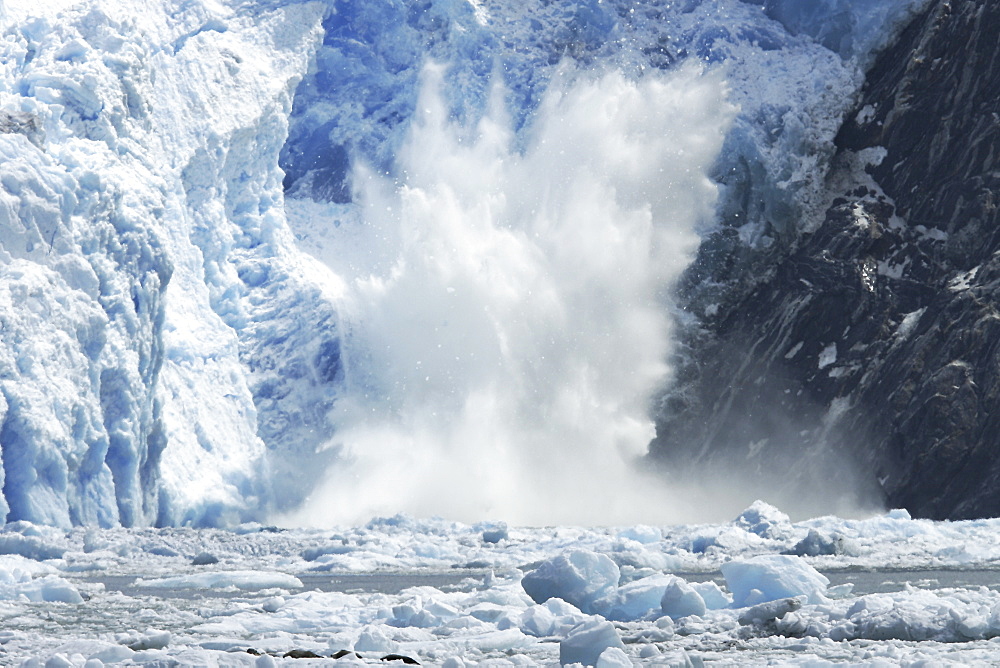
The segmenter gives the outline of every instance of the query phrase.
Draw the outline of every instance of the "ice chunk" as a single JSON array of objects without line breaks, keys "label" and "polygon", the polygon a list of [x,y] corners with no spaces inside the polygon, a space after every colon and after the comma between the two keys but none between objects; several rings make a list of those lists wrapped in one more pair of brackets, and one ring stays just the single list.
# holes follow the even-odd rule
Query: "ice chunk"
[{"label": "ice chunk", "polygon": [[16,554],[31,559],[37,560],[58,559],[63,557],[66,549],[57,545],[52,544],[38,537],[16,533],[2,533],[0,537],[0,554]]},{"label": "ice chunk", "polygon": [[162,649],[170,644],[172,636],[170,632],[150,628],[143,633],[134,631],[118,634],[115,639],[119,644],[123,645],[136,652],[152,649]]},{"label": "ice chunk", "polygon": [[[569,630],[589,618],[575,607],[559,598],[551,598],[543,604],[532,606],[528,608],[510,622],[506,621],[497,624],[503,628],[517,626],[525,634],[538,637],[564,634]],[[477,612],[472,613],[478,617]]]},{"label": "ice chunk", "polygon": [[609,647],[600,654],[596,663],[596,668],[632,668],[632,662],[622,649],[615,647]]},{"label": "ice chunk", "polygon": [[196,566],[211,565],[219,563],[218,557],[208,552],[203,551],[191,559],[191,564]]},{"label": "ice chunk", "polygon": [[58,572],[53,566],[18,555],[0,555],[0,583],[8,583],[25,581],[35,576],[51,574]]},{"label": "ice chunk", "polygon": [[800,600],[796,598],[785,598],[756,605],[751,607],[746,610],[739,616],[738,620],[741,625],[759,625],[777,619],[784,617],[787,613],[800,609],[802,604]]},{"label": "ice chunk", "polygon": [[272,613],[277,612],[285,603],[284,597],[280,596],[274,596],[265,600],[261,603],[261,607],[265,612]]},{"label": "ice chunk", "polygon": [[328,543],[324,545],[305,549],[300,556],[306,561],[315,561],[326,555],[339,555],[348,554],[357,550],[355,546],[350,545],[344,540],[339,540]]},{"label": "ice chunk", "polygon": [[635,541],[642,544],[649,544],[657,542],[662,539],[662,533],[659,528],[645,525],[637,525],[623,530],[618,534],[622,538]]},{"label": "ice chunk", "polygon": [[693,668],[704,665],[700,660],[696,663],[692,660],[690,655],[682,648],[677,650],[669,651],[662,653],[656,655],[654,665],[666,668]]},{"label": "ice chunk", "polygon": [[593,612],[593,604],[600,599],[609,600],[616,591],[620,576],[619,567],[606,555],[584,550],[574,550],[542,562],[537,569],[524,575],[521,582],[523,589],[536,603],[542,603],[553,597],[563,599],[585,612]]},{"label": "ice chunk", "polygon": [[26,600],[34,602],[53,602],[80,603],[84,600],[75,586],[65,579],[51,573],[52,569],[46,565],[41,564],[13,555],[0,557],[0,600]]},{"label": "ice chunk", "polygon": [[[764,555],[745,560],[734,560],[722,565],[721,570],[726,579],[728,587],[733,594],[733,607],[740,607],[783,598],[805,596],[809,604],[817,604],[826,601],[826,591],[829,580],[799,557],[786,555]],[[750,595],[755,591],[759,592],[759,597]]]},{"label": "ice chunk", "polygon": [[[94,657],[99,653],[107,649],[121,647],[118,645],[102,640],[86,639],[88,640],[74,640],[63,644],[57,647],[55,651],[62,654],[69,656],[77,655],[85,657]],[[99,659],[91,659],[99,662],[102,667],[104,662]],[[129,657],[133,654],[128,650]]]},{"label": "ice chunk", "polygon": [[552,634],[555,624],[555,616],[549,609],[542,605],[536,605],[529,608],[522,613],[518,625],[522,632],[528,635],[539,637],[544,637]]},{"label": "ice chunk", "polygon": [[610,607],[609,618],[617,620],[628,621],[637,619],[654,610],[659,612],[661,608],[661,601],[667,588],[680,578],[673,575],[659,575],[644,578],[631,582],[619,588],[616,597],[616,602]]},{"label": "ice chunk", "polygon": [[586,620],[589,617],[572,605],[558,598],[552,598],[544,603],[544,607],[551,611],[555,617],[555,625],[553,629],[553,633],[563,635],[571,629]]},{"label": "ice chunk", "polygon": [[484,527],[482,534],[482,539],[484,543],[495,544],[508,538],[508,528],[506,522],[499,522],[494,524]]},{"label": "ice chunk", "polygon": [[690,544],[690,551],[697,553],[704,553],[713,548],[730,553],[741,551],[758,546],[765,540],[757,534],[742,527],[731,525],[713,527],[709,532],[701,533],[694,536]]},{"label": "ice chunk", "polygon": [[89,660],[97,660],[108,664],[112,664],[127,661],[134,657],[135,652],[127,647],[120,645],[111,645],[91,655]]},{"label": "ice chunk", "polygon": [[393,616],[393,623],[400,626],[408,626],[420,628],[433,628],[457,617],[459,613],[457,609],[446,603],[431,598],[426,601],[420,596],[415,596],[405,602],[392,608]]},{"label": "ice chunk", "polygon": [[818,360],[818,368],[823,369],[835,362],[837,358],[837,347],[836,343],[831,343],[824,348],[820,353]]},{"label": "ice chunk", "polygon": [[691,587],[700,594],[705,603],[707,609],[711,610],[727,608],[732,604],[732,598],[721,589],[718,584],[712,581],[690,583]]},{"label": "ice chunk", "polygon": [[44,664],[44,668],[75,668],[73,661],[61,653],[57,653],[48,659]]},{"label": "ice chunk", "polygon": [[364,628],[354,646],[355,651],[360,652],[376,652],[391,653],[396,652],[399,648],[399,644],[390,637],[381,626],[374,625]]},{"label": "ice chunk", "polygon": [[739,515],[734,522],[738,526],[749,532],[765,538],[779,538],[785,534],[790,527],[790,521],[789,516],[775,507],[761,500],[757,500]]},{"label": "ice chunk", "polygon": [[405,602],[392,607],[393,623],[400,626],[410,625],[410,620],[416,616],[422,609],[422,599],[418,596]]},{"label": "ice chunk", "polygon": [[660,602],[662,613],[672,619],[678,619],[690,616],[703,616],[706,612],[707,608],[704,600],[698,592],[682,578],[673,576],[673,581],[666,587]]},{"label": "ice chunk", "polygon": [[861,553],[859,546],[853,541],[839,533],[834,533],[828,536],[822,534],[815,529],[810,529],[806,537],[797,543],[788,553],[800,556],[841,555],[855,556]]},{"label": "ice chunk", "polygon": [[560,643],[560,663],[564,665],[578,663],[588,666],[595,666],[603,653],[609,648],[624,650],[624,645],[613,624],[607,621],[597,619],[593,619],[576,626]]},{"label": "ice chunk", "polygon": [[[48,575],[17,586],[15,590],[18,595],[23,596],[34,602],[49,602],[82,603],[83,599],[75,586],[63,578],[53,575]],[[2,592],[0,598],[3,598]]]}]

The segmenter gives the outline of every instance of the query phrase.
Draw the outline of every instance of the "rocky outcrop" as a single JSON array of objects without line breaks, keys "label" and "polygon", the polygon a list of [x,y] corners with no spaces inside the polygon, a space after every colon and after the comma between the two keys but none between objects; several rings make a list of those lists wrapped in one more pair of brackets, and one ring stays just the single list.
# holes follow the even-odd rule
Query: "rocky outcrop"
[{"label": "rocky outcrop", "polygon": [[[997,209],[1000,199],[1000,5],[979,1],[932,3],[874,63],[856,110],[839,132],[836,165],[828,179],[831,203],[820,226],[800,226],[816,230],[734,274],[735,297],[687,329],[687,347],[675,388],[663,399],[653,454],[675,470],[689,463],[716,465],[737,461],[757,481],[805,490],[831,490],[851,480],[858,494],[877,497],[922,517],[959,518],[1000,515],[1000,312],[1000,232]],[[690,280],[715,273],[704,265],[719,261],[704,248]]]}]

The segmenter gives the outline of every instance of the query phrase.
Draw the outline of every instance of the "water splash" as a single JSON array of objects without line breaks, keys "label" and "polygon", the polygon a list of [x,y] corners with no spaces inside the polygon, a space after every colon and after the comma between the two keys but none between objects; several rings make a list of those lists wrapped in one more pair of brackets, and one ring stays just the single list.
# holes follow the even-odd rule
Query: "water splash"
[{"label": "water splash", "polygon": [[698,242],[697,228],[711,219],[717,190],[706,177],[733,116],[721,77],[693,65],[631,81],[615,72],[599,76],[565,73],[555,78],[525,138],[515,137],[503,108],[503,90],[494,90],[490,110],[474,129],[453,125],[441,95],[442,67],[428,66],[408,141],[397,157],[397,181],[357,166],[353,177],[358,201],[364,202],[362,221],[340,227],[333,269],[348,285],[343,312],[351,333],[344,344],[348,394],[336,409],[337,435],[329,446],[338,448],[342,461],[290,522],[318,525],[363,521],[376,514],[407,512],[468,521],[493,517],[524,524],[662,521],[677,517],[684,504],[655,481],[637,473],[634,463],[654,435],[647,402],[669,376],[671,286],[690,260]]}]

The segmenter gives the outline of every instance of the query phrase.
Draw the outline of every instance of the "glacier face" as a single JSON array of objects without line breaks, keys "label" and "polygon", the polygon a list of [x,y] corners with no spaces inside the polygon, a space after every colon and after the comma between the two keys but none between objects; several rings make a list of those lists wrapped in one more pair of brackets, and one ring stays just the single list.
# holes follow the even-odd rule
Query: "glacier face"
[{"label": "glacier face", "polygon": [[[336,374],[336,315],[320,282],[309,276],[284,223],[278,154],[283,143],[293,88],[307,68],[324,7],[316,3],[269,7],[246,3],[145,3],[142,7],[95,3],[6,3],[3,16],[0,161],[1,293],[4,301],[0,416],[6,517],[60,525],[79,524],[220,523],[260,515],[271,493],[272,460],[264,437],[284,429],[303,429],[320,420],[332,399],[329,380]],[[272,403],[253,401],[270,390]]]},{"label": "glacier face", "polygon": [[[862,11],[845,2],[767,2],[763,7],[734,0],[667,2],[401,2],[145,2],[124,7],[110,0],[14,2],[0,6],[0,301],[0,436],[4,516],[58,525],[222,524],[294,508],[341,453],[328,445],[349,372],[341,307],[346,285],[327,263],[338,221],[366,215],[350,175],[356,162],[405,184],[399,157],[414,119],[423,68],[428,59],[448,64],[441,95],[448,114],[470,129],[488,114],[494,79],[502,80],[515,149],[529,145],[537,110],[558,71],[617,70],[631,80],[693,60],[727,77],[729,101],[740,107],[711,172],[721,194],[717,220],[701,224],[703,255],[720,246],[752,259],[773,245],[792,243],[826,196],[822,183],[843,115],[855,100],[868,54],[920,3],[872,2]],[[693,302],[710,310],[715,295],[726,298],[724,271],[710,265]]]}]

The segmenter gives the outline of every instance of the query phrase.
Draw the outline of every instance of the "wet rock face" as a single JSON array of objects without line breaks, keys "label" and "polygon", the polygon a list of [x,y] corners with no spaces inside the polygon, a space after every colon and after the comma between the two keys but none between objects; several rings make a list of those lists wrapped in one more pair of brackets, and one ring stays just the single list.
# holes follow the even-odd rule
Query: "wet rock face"
[{"label": "wet rock face", "polygon": [[990,2],[939,2],[924,20],[911,28],[909,39],[884,57],[872,73],[865,103],[871,111],[866,123],[850,122],[842,131],[843,144],[850,148],[852,138],[869,135],[861,144],[886,146],[889,156],[872,172],[884,190],[895,199],[901,215],[911,227],[922,224],[949,233],[942,254],[954,268],[969,269],[990,256],[1000,242],[997,207],[1000,203],[1000,172],[997,165],[1000,147],[1000,48],[997,37],[1000,26],[1000,7]]},{"label": "wet rock face", "polygon": [[996,309],[1000,295],[1000,42],[1000,3],[980,1],[933,3],[874,64],[856,113],[844,125],[838,137],[839,155],[829,181],[833,200],[820,227],[776,256],[765,272],[754,266],[755,289],[688,330],[686,355],[675,390],[663,400],[653,453],[675,469],[690,461],[732,469],[734,461],[762,482],[809,489],[853,481],[856,493],[881,496],[890,507],[906,507],[913,515],[952,519],[1000,515],[1000,314]]}]

